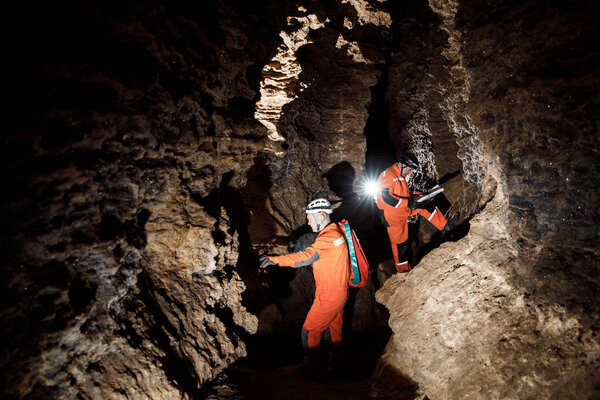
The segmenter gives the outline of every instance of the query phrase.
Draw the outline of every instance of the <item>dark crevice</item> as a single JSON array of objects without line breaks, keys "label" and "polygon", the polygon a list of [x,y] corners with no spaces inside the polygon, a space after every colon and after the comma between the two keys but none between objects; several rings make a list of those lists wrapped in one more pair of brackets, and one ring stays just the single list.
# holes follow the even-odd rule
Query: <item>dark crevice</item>
[{"label": "dark crevice", "polygon": [[209,215],[218,220],[220,217],[220,210],[219,193],[218,189],[213,189],[208,195],[202,197],[195,193],[190,193],[190,198],[203,207],[204,209]]},{"label": "dark crevice", "polygon": [[99,230],[99,238],[104,241],[113,240],[111,239],[122,237],[124,229],[123,225],[119,219],[115,216],[111,214],[103,214]]},{"label": "dark crevice", "polygon": [[371,102],[369,106],[369,116],[365,125],[364,134],[366,138],[366,144],[367,148],[365,156],[366,162],[366,169],[368,176],[377,177],[382,170],[394,163],[397,159],[396,149],[393,141],[390,136],[388,125],[389,115],[389,105],[385,98],[386,93],[389,83],[389,60],[381,69],[381,75],[378,82],[371,90]]},{"label": "dark crevice", "polygon": [[[135,349],[139,348],[143,344],[144,338],[141,333],[137,331],[130,319],[123,319],[118,320],[120,324],[120,328],[116,333],[125,338],[130,346]],[[124,306],[130,309],[134,309],[133,307],[142,305],[140,304],[127,305],[128,301],[124,301]]]},{"label": "dark crevice", "polygon": [[226,327],[225,332],[234,347],[238,347],[241,341],[248,338],[249,336],[248,332],[242,327],[238,325],[234,322],[233,315],[233,311],[229,307],[218,305],[215,307],[209,308],[209,313],[215,315],[224,325]]},{"label": "dark crevice", "polygon": [[136,214],[135,218],[125,221],[123,228],[127,242],[138,249],[143,249],[147,242],[147,237],[145,229],[145,225],[148,220],[150,216],[150,212],[146,209],[140,209]]},{"label": "dark crevice", "polygon": [[95,297],[97,288],[95,284],[88,282],[75,278],[71,278],[71,284],[68,290],[68,296],[72,307],[76,315],[83,313],[88,307],[91,303],[93,298]]}]

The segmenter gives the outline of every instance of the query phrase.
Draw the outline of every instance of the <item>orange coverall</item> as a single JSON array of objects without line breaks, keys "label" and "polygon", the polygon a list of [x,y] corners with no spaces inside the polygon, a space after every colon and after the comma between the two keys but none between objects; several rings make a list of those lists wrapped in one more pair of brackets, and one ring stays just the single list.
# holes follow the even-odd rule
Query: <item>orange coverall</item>
[{"label": "orange coverall", "polygon": [[395,163],[380,174],[378,180],[379,189],[376,202],[378,208],[382,214],[386,225],[391,245],[397,272],[409,271],[411,267],[408,260],[408,218],[417,214],[423,216],[439,230],[443,229],[447,222],[443,214],[437,207],[429,209],[425,208],[418,208],[412,209],[408,207],[408,202],[411,198],[411,193],[405,180],[400,171],[399,164]]},{"label": "orange coverall", "polygon": [[324,331],[329,328],[333,346],[340,346],[342,339],[342,327],[343,311],[348,295],[348,285],[350,272],[348,248],[344,236],[335,223],[330,223],[324,229],[320,231],[314,244],[299,252],[278,256],[269,256],[270,260],[281,266],[293,267],[297,268],[313,264],[313,272],[316,285],[315,298],[302,327],[308,332],[308,350],[318,349]]}]

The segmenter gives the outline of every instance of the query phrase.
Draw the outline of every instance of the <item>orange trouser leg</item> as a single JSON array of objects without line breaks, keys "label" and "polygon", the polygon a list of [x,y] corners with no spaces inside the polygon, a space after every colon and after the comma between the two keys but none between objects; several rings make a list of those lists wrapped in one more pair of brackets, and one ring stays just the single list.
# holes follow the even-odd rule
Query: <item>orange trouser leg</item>
[{"label": "orange trouser leg", "polygon": [[431,223],[439,230],[443,229],[447,222],[447,220],[442,213],[436,206],[432,213],[426,209],[417,208],[412,211],[411,215],[419,214],[425,218]]},{"label": "orange trouser leg", "polygon": [[342,333],[343,311],[343,307],[336,315],[333,321],[329,325],[328,327],[330,331],[332,343],[333,347],[335,348],[341,345],[342,339]]},{"label": "orange trouser leg", "polygon": [[307,341],[306,345],[309,350],[318,348],[324,331],[329,327],[333,344],[340,344],[342,340],[342,331],[343,311],[345,300],[339,304],[334,304],[330,307],[323,307],[320,300],[316,297],[303,325],[303,329],[307,332]]},{"label": "orange trouser leg", "polygon": [[418,208],[410,211],[409,215],[402,211],[392,208],[381,209],[386,223],[394,260],[397,272],[404,272],[412,269],[408,260],[409,256],[408,227],[408,217],[419,214],[425,218],[439,230],[443,229],[447,222],[442,212],[437,207],[431,206],[430,211],[425,208]]}]

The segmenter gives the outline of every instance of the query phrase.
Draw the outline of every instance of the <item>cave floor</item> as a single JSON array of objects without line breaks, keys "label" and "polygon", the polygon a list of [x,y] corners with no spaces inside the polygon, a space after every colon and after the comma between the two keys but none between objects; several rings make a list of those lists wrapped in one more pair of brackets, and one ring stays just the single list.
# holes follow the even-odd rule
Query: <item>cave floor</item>
[{"label": "cave floor", "polygon": [[368,399],[370,388],[369,377],[358,378],[349,376],[326,380],[316,380],[305,377],[300,371],[301,364],[282,367],[271,371],[259,371],[233,367],[231,371],[235,373],[238,387],[244,399],[252,400],[284,399],[298,400],[303,399]]},{"label": "cave floor", "polygon": [[[389,398],[400,399],[413,399],[415,396],[397,397],[397,393],[392,397],[373,396],[371,388],[371,377],[389,337],[389,332],[369,332],[367,333],[347,335],[344,340],[344,349],[339,361],[339,368],[330,376],[316,378],[308,377],[302,373],[302,354],[299,345],[299,338],[258,338],[249,347],[249,356],[239,360],[228,368],[213,388],[211,399],[224,399],[271,400],[288,399],[292,400],[309,399],[375,399],[384,400]],[[396,382],[397,385],[403,386],[401,382]],[[405,386],[411,386],[408,381]]]}]

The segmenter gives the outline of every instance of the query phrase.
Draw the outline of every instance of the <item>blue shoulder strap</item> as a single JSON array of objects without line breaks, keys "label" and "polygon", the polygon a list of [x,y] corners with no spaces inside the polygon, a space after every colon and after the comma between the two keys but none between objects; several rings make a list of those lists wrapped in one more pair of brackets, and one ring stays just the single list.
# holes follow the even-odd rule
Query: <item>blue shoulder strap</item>
[{"label": "blue shoulder strap", "polygon": [[361,279],[354,245],[352,236],[352,232],[350,228],[349,224],[345,223],[343,225],[348,247],[351,265],[351,268],[353,272],[353,277],[350,281],[354,284],[359,284]]}]

